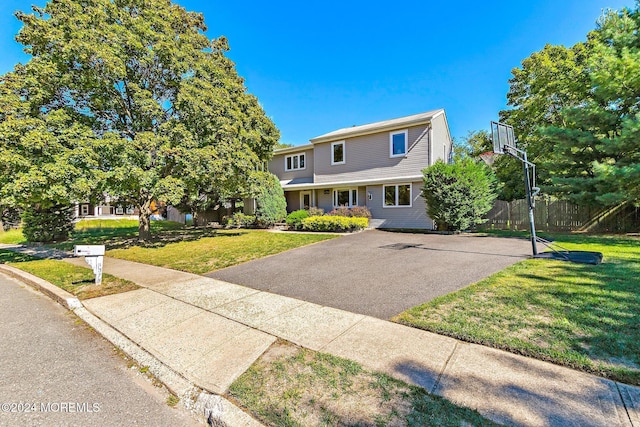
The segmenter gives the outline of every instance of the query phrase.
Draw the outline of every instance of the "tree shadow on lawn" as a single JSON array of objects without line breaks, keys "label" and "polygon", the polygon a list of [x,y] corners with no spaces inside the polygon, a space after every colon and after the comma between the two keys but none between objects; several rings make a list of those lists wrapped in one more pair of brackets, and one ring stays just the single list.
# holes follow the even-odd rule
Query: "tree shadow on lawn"
[{"label": "tree shadow on lawn", "polygon": [[160,248],[172,243],[195,241],[205,238],[212,237],[231,237],[246,234],[246,232],[240,231],[222,231],[212,228],[203,228],[187,227],[179,229],[166,229],[154,230],[150,241],[138,241],[138,228],[131,228],[114,228],[92,229],[78,232],[74,232],[70,240],[68,241],[50,245],[54,248],[64,250],[72,250],[74,245],[83,244],[101,244],[105,245],[107,250],[118,249],[125,249],[138,246],[148,248]]},{"label": "tree shadow on lawn", "polygon": [[0,250],[0,264],[14,263],[34,261],[40,259],[33,256],[26,254],[15,252],[8,250]]}]

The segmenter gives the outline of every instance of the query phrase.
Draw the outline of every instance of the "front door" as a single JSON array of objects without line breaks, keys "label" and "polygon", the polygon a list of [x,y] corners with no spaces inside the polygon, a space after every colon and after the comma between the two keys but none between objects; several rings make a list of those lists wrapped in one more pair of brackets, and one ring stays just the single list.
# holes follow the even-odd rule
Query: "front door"
[{"label": "front door", "polygon": [[309,191],[305,191],[300,193],[300,208],[308,210],[311,206],[311,192]]}]

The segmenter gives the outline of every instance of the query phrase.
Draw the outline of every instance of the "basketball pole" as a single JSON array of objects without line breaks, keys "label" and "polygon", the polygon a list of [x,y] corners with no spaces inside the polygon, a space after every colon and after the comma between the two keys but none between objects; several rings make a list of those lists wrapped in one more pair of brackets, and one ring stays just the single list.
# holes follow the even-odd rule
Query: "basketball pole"
[{"label": "basketball pole", "polygon": [[528,206],[529,222],[533,256],[538,256],[537,244],[537,240],[534,219],[535,196],[541,190],[533,185],[532,189],[530,169],[532,169],[533,179],[535,184],[535,164],[528,161],[527,155],[526,151],[517,148],[515,142],[515,137],[512,126],[497,122],[491,121],[491,130],[494,153],[499,154],[507,154],[521,161],[523,165],[526,197]]},{"label": "basketball pole", "polygon": [[538,254],[537,245],[537,239],[534,220],[534,203],[532,193],[531,183],[530,179],[529,164],[526,152],[522,152],[523,158],[523,166],[525,185],[526,196],[528,205],[529,223],[531,238],[532,249],[534,258]]}]

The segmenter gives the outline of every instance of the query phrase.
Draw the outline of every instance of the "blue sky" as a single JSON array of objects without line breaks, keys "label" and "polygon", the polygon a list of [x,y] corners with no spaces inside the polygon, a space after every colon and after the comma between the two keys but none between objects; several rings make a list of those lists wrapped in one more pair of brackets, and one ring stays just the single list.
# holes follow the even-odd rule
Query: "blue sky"
[{"label": "blue sky", "polygon": [[[207,0],[176,0],[187,9],[204,13],[209,38],[226,36],[231,46],[229,57],[234,61],[250,92],[257,96],[266,112],[280,129],[282,142],[297,145],[307,143],[310,138],[338,129],[442,108],[446,109],[452,136],[462,138],[471,130],[488,129],[490,120],[497,120],[499,110],[506,108],[506,95],[512,68],[520,66],[522,60],[548,43],[569,46],[584,40],[603,10],[634,6],[634,0],[615,0],[467,1],[447,2],[399,0],[395,2],[332,0],[313,2],[287,1],[251,2]],[[0,74],[11,70],[15,63],[29,60],[14,39],[20,25],[13,15],[14,10],[28,11],[31,4],[44,5],[44,0],[1,0],[0,12]]]}]

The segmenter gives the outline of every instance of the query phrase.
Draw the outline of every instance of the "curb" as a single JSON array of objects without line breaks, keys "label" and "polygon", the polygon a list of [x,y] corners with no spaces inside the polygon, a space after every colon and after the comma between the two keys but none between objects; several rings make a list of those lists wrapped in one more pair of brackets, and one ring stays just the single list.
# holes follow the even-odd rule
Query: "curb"
[{"label": "curb", "polygon": [[228,427],[239,425],[254,427],[259,427],[263,425],[222,396],[203,391],[200,387],[192,383],[134,342],[85,308],[79,299],[70,293],[40,278],[29,273],[5,264],[0,264],[0,272],[20,281],[41,292],[62,306],[72,311],[91,328],[142,366],[148,367],[149,371],[172,393],[179,397],[183,406],[190,411],[200,420],[211,426]]},{"label": "curb", "polygon": [[4,264],[0,264],[0,271],[27,284],[45,294],[64,307],[70,310],[83,307],[82,303],[74,295],[40,278],[22,270]]}]

